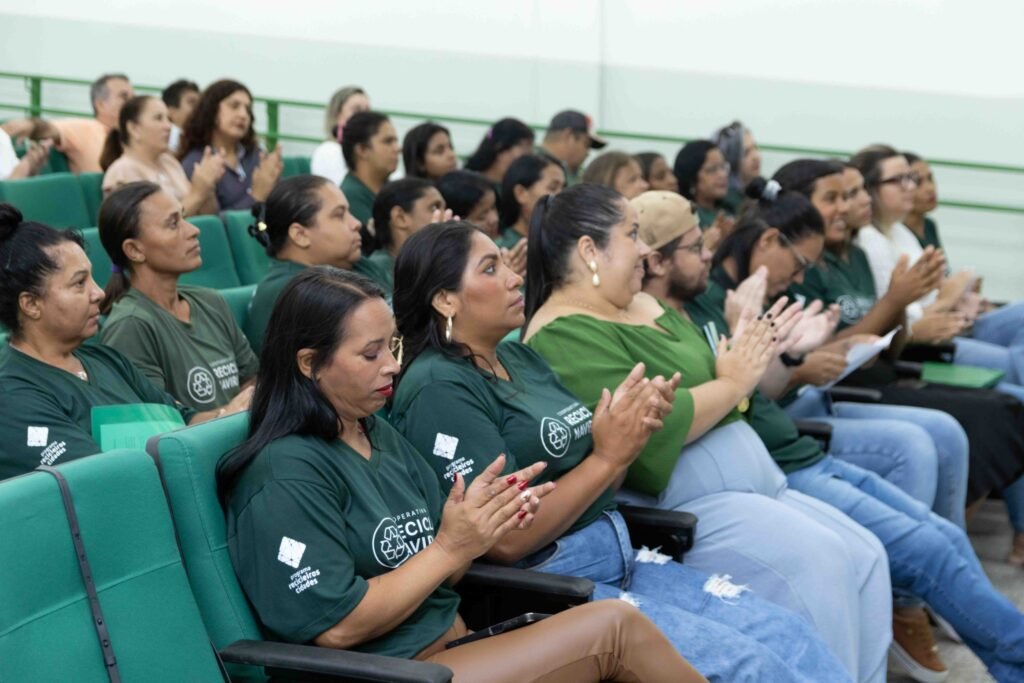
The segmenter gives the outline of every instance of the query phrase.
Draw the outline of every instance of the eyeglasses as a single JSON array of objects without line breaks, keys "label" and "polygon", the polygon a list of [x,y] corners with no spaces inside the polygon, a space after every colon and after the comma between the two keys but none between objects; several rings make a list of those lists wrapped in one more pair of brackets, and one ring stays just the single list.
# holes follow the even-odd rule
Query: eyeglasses
[{"label": "eyeglasses", "polygon": [[709,174],[723,173],[728,174],[731,169],[731,165],[727,162],[724,161],[701,168],[701,172]]},{"label": "eyeglasses", "polygon": [[404,337],[400,335],[393,336],[389,343],[389,349],[398,364],[401,365],[402,363],[404,351]]},{"label": "eyeglasses", "polygon": [[900,174],[888,178],[879,180],[877,184],[879,185],[892,184],[898,184],[904,187],[915,187],[919,185],[921,181],[921,178],[919,174],[912,172]]},{"label": "eyeglasses", "polygon": [[674,251],[686,251],[694,255],[701,255],[705,247],[705,243],[702,235],[697,241],[689,245],[679,245]]},{"label": "eyeglasses", "polygon": [[779,234],[780,241],[791,251],[797,262],[798,266],[791,277],[794,277],[805,271],[813,265],[811,261],[797,251],[791,241],[781,231]]}]

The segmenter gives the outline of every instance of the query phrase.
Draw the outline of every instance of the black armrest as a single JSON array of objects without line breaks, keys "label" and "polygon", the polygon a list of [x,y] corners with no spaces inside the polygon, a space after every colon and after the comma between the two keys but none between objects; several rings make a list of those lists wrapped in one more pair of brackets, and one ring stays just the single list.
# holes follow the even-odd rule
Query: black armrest
[{"label": "black armrest", "polygon": [[672,556],[674,560],[682,562],[684,554],[693,547],[698,519],[694,514],[683,511],[665,510],[654,508],[619,505],[618,510],[625,520],[634,545],[645,546]]},{"label": "black armrest", "polygon": [[809,436],[822,443],[823,451],[828,452],[832,434],[832,428],[831,424],[810,420],[799,419],[794,421],[798,431],[803,436]]},{"label": "black armrest", "polygon": [[313,646],[264,641],[241,640],[227,646],[218,652],[225,662],[265,667],[266,674],[278,680],[303,681],[347,681],[417,683],[447,683],[452,680],[453,672],[446,667],[433,663]]},{"label": "black armrest", "polygon": [[474,562],[456,587],[462,598],[460,613],[471,629],[477,630],[528,612],[557,613],[576,605],[584,604],[590,600],[594,590],[594,583],[588,579]]},{"label": "black armrest", "polygon": [[923,367],[922,363],[916,362],[911,362],[903,360],[898,360],[893,363],[893,368],[897,374],[902,378],[916,379],[920,379],[923,373]]},{"label": "black armrest", "polygon": [[927,361],[938,362],[951,362],[955,351],[955,344],[951,342],[944,342],[935,344],[920,344],[912,343],[905,346],[900,356],[900,360],[919,363]]},{"label": "black armrest", "polygon": [[844,386],[834,386],[827,391],[833,401],[839,401],[865,403],[881,403],[883,396],[881,392],[875,389]]}]

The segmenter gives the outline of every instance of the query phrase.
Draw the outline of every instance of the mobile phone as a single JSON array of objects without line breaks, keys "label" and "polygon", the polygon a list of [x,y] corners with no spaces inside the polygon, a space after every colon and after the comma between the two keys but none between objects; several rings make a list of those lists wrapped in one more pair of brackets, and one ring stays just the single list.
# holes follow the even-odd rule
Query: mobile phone
[{"label": "mobile phone", "polygon": [[464,637],[451,641],[446,644],[446,649],[450,649],[465,644],[512,631],[542,620],[550,616],[550,614],[529,612],[491,626],[473,633]]}]

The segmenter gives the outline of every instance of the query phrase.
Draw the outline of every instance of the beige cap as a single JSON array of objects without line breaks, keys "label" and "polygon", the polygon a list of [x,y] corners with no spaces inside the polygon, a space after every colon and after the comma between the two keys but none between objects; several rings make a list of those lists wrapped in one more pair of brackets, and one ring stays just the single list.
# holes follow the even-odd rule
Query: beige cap
[{"label": "beige cap", "polygon": [[671,191],[647,191],[631,200],[631,204],[638,214],[640,238],[652,249],[658,249],[688,232],[699,225],[698,218],[688,200],[679,194]]}]

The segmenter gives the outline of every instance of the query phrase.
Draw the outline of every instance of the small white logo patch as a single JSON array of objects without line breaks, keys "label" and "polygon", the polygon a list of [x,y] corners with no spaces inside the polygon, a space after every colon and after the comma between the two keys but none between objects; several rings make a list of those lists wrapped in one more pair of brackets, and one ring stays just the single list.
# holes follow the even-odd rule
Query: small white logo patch
[{"label": "small white logo patch", "polygon": [[187,377],[187,390],[191,398],[196,402],[202,404],[213,402],[216,397],[216,392],[213,375],[207,369],[197,366],[190,370]]},{"label": "small white logo patch", "polygon": [[298,568],[301,562],[304,552],[306,548],[306,544],[300,542],[285,536],[282,538],[277,559],[283,563],[293,568]]},{"label": "small white logo patch", "polygon": [[27,426],[27,446],[32,447],[45,447],[48,443],[48,427]]},{"label": "small white logo patch", "polygon": [[433,454],[442,457],[449,459],[453,459],[459,442],[459,438],[441,433],[437,433],[433,450]]}]

